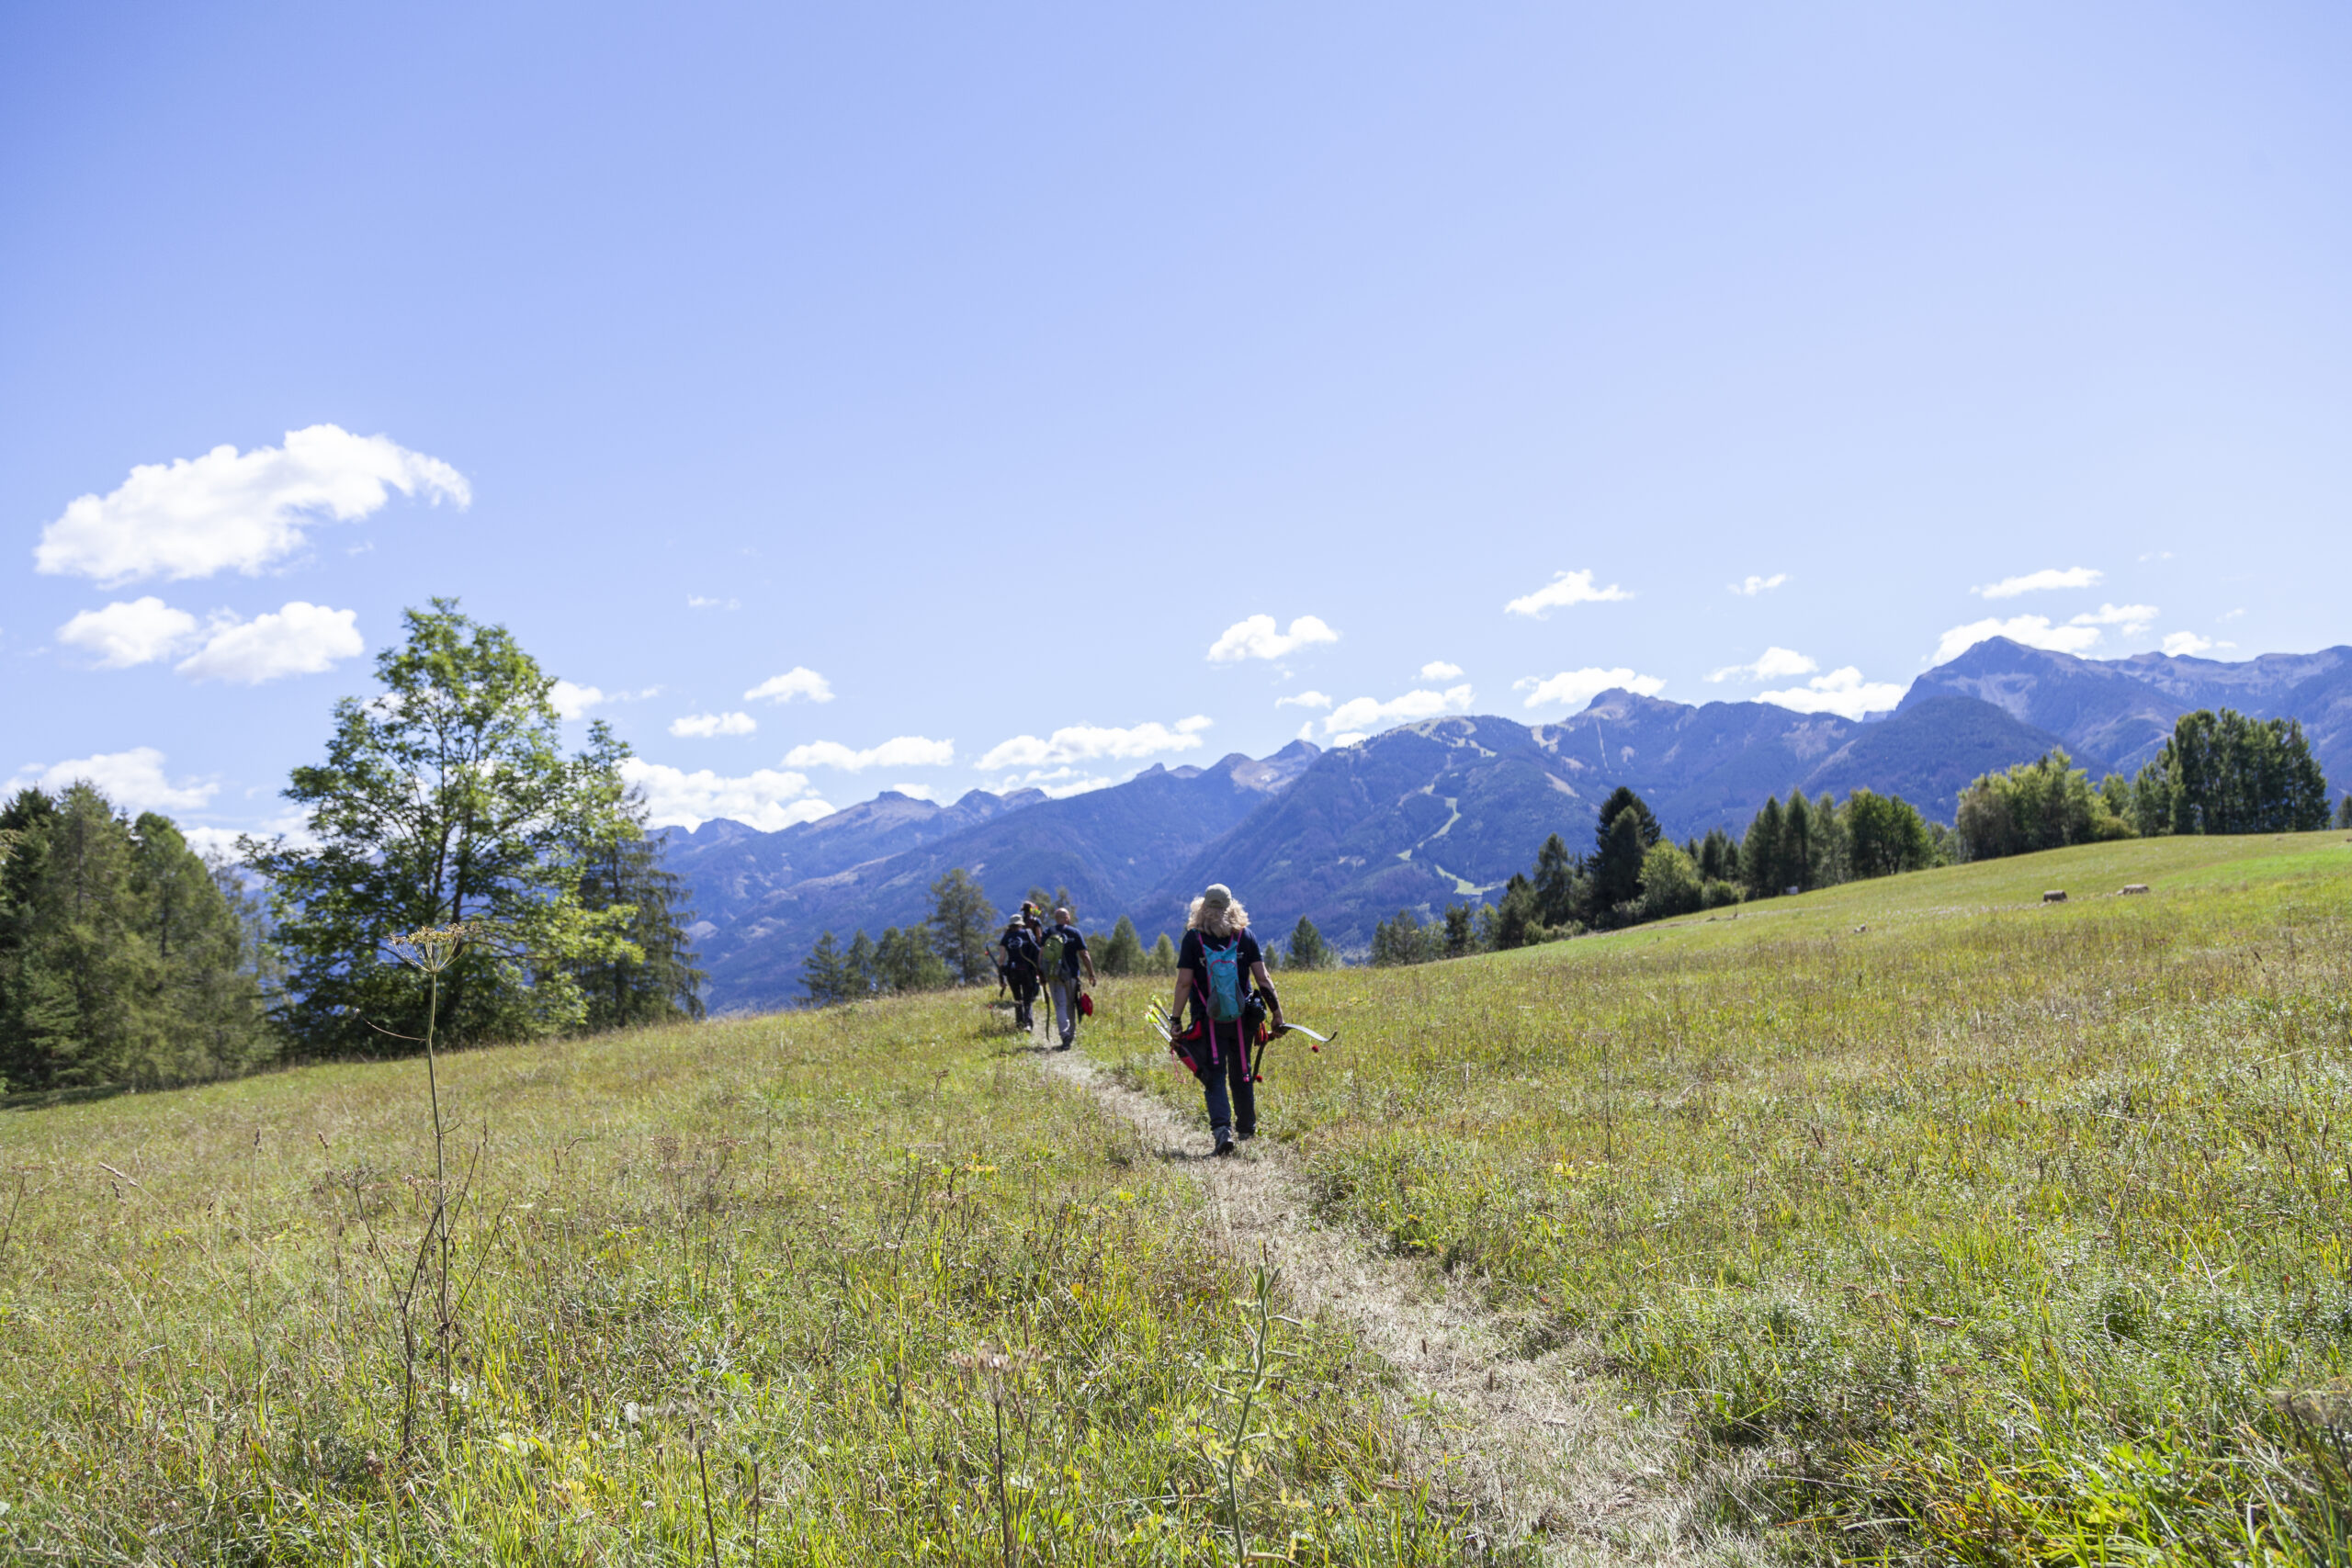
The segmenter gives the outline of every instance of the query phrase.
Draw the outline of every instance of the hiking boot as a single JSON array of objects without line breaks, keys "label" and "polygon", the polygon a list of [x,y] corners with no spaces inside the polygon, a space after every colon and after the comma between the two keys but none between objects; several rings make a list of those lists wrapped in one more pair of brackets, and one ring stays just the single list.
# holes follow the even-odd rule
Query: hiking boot
[{"label": "hiking boot", "polygon": [[1214,1152],[1216,1156],[1231,1156],[1238,1153],[1238,1144],[1229,1136],[1222,1136],[1217,1142]]}]

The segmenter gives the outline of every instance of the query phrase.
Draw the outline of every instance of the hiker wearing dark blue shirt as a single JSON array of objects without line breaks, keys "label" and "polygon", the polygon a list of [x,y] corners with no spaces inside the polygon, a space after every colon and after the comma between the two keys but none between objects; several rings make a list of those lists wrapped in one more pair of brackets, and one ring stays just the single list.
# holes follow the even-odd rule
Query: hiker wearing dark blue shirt
[{"label": "hiker wearing dark blue shirt", "polygon": [[1042,944],[1045,959],[1046,978],[1058,1031],[1060,1050],[1069,1050],[1074,1043],[1082,993],[1080,976],[1082,967],[1085,984],[1096,983],[1094,968],[1083,937],[1072,922],[1072,913],[1067,907],[1055,910],[1055,925],[1047,931]]},{"label": "hiker wearing dark blue shirt", "polygon": [[[1276,1031],[1282,1028],[1282,1010],[1256,939],[1248,931],[1249,915],[1225,885],[1216,884],[1193,903],[1179,958],[1171,1018],[1180,1049],[1202,1081],[1217,1156],[1233,1155],[1237,1140],[1253,1137],[1256,1121],[1250,1055],[1258,1020],[1266,1017]],[[1189,1027],[1182,1021],[1188,1005],[1193,1014]]]},{"label": "hiker wearing dark blue shirt", "polygon": [[1024,1032],[1034,1031],[1033,1004],[1040,991],[1039,946],[1032,928],[1030,906],[1024,904],[1021,914],[1009,922],[999,941],[1000,970],[1012,995],[1015,1026]]}]

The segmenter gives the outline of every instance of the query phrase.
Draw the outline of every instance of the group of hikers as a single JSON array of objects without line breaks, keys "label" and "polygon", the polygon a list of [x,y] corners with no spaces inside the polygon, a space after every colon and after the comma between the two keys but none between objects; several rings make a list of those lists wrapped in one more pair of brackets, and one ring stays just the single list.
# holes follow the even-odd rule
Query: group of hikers
[{"label": "group of hikers", "polygon": [[1013,1000],[1015,1027],[1026,1032],[1035,1031],[1034,1007],[1042,988],[1050,999],[1050,1022],[1057,1025],[1060,1050],[1069,1050],[1074,1043],[1079,1016],[1091,1013],[1091,1002],[1080,983],[1095,984],[1096,976],[1091,954],[1068,907],[1053,910],[1054,925],[1046,929],[1035,901],[1024,901],[1000,938],[994,954],[999,968],[1001,994],[1009,989]]},{"label": "group of hikers", "polygon": [[[1201,1081],[1217,1156],[1229,1156],[1257,1131],[1252,1047],[1285,1028],[1281,1005],[1256,938],[1250,933],[1248,911],[1223,884],[1213,884],[1191,904],[1166,1021],[1171,1052]],[[1093,1010],[1084,987],[1097,982],[1091,956],[1068,907],[1056,908],[1049,928],[1034,902],[1024,902],[999,940],[996,952],[1002,990],[1012,995],[1016,1029],[1035,1032],[1035,1004],[1042,988],[1049,999],[1057,1051],[1073,1046],[1080,1019]]]}]

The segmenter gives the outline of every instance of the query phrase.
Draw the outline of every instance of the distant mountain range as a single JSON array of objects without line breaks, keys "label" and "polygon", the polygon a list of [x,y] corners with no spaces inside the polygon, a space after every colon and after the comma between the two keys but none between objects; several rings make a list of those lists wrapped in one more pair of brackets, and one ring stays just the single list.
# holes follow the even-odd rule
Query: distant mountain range
[{"label": "distant mountain range", "polygon": [[816,821],[765,834],[725,819],[669,832],[669,863],[695,891],[697,942],[716,1009],[781,1006],[797,998],[801,959],[826,929],[842,937],[922,919],[932,882],[956,865],[968,869],[1001,908],[1013,908],[1032,886],[1069,888],[1088,930],[1133,915],[1148,943],[1158,931],[1179,932],[1187,900],[1211,880],[1233,885],[1261,929],[1279,936],[1305,914],[1343,950],[1366,946],[1374,923],[1403,907],[1428,913],[1490,895],[1555,830],[1581,850],[1608,793],[1630,784],[1676,839],[1744,828],[1767,795],[1873,788],[1950,821],[1958,792],[1977,775],[2064,748],[2096,778],[2147,761],[2182,712],[2228,705],[2259,717],[2300,717],[2331,780],[2352,784],[2352,648],[2229,662],[2155,654],[2097,662],[1994,637],[1917,679],[1893,714],[1860,722],[1751,702],[1682,705],[1612,689],[1565,722],[1531,727],[1496,716],[1424,720],[1329,752],[1300,740],[1261,761],[1234,753],[1207,767],[1153,768],[1119,785],[1062,799],[974,791],[947,807],[891,793]]}]

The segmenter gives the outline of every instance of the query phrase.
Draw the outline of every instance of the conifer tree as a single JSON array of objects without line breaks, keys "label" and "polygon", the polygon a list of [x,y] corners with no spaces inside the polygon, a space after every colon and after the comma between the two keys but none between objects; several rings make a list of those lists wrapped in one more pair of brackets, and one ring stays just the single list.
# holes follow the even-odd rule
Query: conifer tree
[{"label": "conifer tree", "polygon": [[1444,955],[1449,958],[1466,957],[1476,949],[1472,909],[1467,904],[1457,902],[1447,908],[1444,921]]},{"label": "conifer tree", "polygon": [[1176,972],[1178,953],[1177,948],[1167,933],[1163,932],[1159,935],[1150,954],[1150,972],[1155,975],[1172,976]]},{"label": "conifer tree", "polygon": [[1749,897],[1770,897],[1781,893],[1785,884],[1778,881],[1781,870],[1784,819],[1777,796],[1770,796],[1752,820],[1740,845],[1740,863]]},{"label": "conifer tree", "polygon": [[823,932],[804,962],[801,984],[810,1006],[820,1008],[848,999],[843,953],[834,933],[829,930]]},{"label": "conifer tree", "polygon": [[862,998],[872,996],[879,989],[876,945],[861,928],[855,931],[853,941],[842,959],[842,976],[845,988],[852,997]]},{"label": "conifer tree", "polygon": [[956,985],[974,985],[991,979],[995,966],[988,951],[989,941],[1000,922],[982,888],[963,867],[952,869],[933,885],[933,909],[928,922],[933,946]]},{"label": "conifer tree", "polygon": [[1309,919],[1302,915],[1287,941],[1287,963],[1289,967],[1306,970],[1325,969],[1333,966],[1336,957]]},{"label": "conifer tree", "polygon": [[1574,917],[1576,864],[1561,836],[1555,833],[1547,837],[1537,856],[1533,883],[1539,918],[1544,925],[1564,925]]},{"label": "conifer tree", "polygon": [[601,821],[602,836],[588,846],[578,892],[582,909],[598,913],[626,909],[626,947],[613,943],[589,954],[574,972],[586,1000],[585,1028],[602,1030],[703,1018],[707,1010],[700,993],[707,976],[699,967],[685,929],[695,921],[685,883],[662,864],[663,841],[648,831],[650,811],[640,790],[623,792]]},{"label": "conifer tree", "polygon": [[1131,918],[1122,914],[1108,938],[1102,943],[1098,957],[1098,964],[1103,974],[1115,976],[1125,976],[1141,973],[1145,964],[1145,953]]}]

